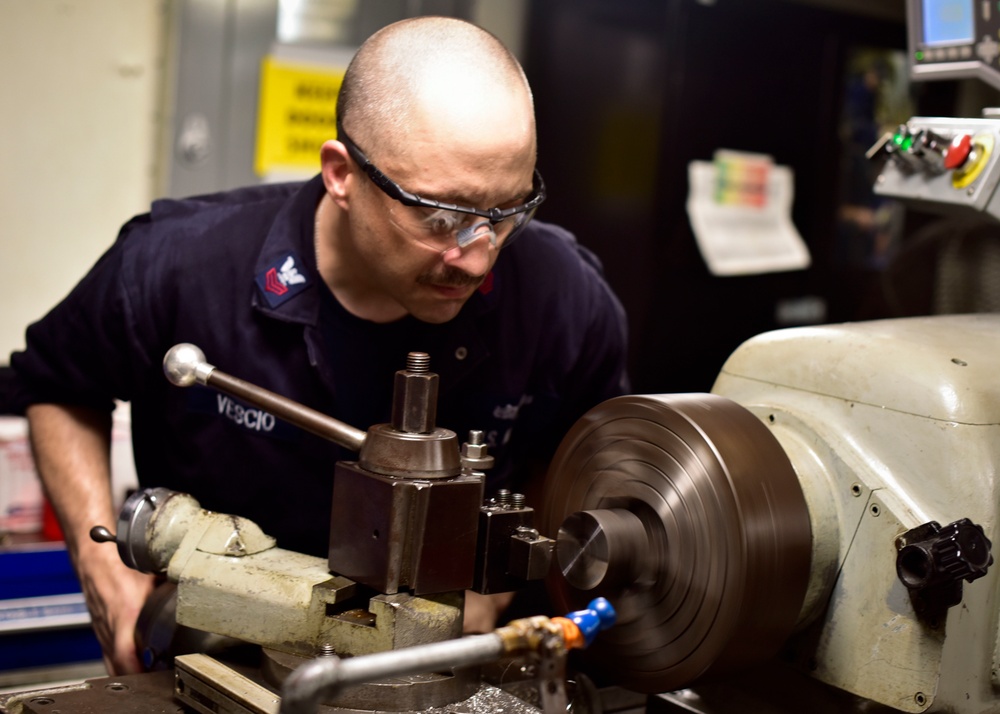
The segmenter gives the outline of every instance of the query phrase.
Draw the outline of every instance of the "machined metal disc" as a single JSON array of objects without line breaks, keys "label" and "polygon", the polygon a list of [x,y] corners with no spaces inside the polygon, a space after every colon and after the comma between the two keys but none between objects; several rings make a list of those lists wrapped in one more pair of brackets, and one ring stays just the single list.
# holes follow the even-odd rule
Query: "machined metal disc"
[{"label": "machined metal disc", "polygon": [[582,417],[563,440],[547,475],[540,521],[541,533],[556,539],[560,573],[550,578],[549,589],[556,606],[567,611],[584,608],[596,595],[608,598],[618,612],[618,625],[600,634],[586,658],[602,673],[630,689],[647,693],[670,691],[687,686],[703,676],[763,660],[775,654],[792,631],[802,606],[810,568],[811,530],[806,504],[792,465],[766,425],[745,408],[721,396],[709,394],[624,396],[601,404]]}]

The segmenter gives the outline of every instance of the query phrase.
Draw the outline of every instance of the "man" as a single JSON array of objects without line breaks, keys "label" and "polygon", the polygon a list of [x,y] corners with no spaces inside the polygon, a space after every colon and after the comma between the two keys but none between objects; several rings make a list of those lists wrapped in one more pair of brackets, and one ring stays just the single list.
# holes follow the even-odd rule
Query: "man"
[{"label": "man", "polygon": [[[334,462],[356,455],[207,388],[178,389],[165,382],[160,365],[165,351],[178,342],[193,342],[220,369],[362,428],[388,421],[393,371],[404,367],[407,351],[426,351],[441,378],[437,423],[464,436],[470,428],[484,430],[497,461],[486,488],[523,487],[526,478],[550,457],[563,433],[584,410],[625,390],[623,310],[602,280],[596,260],[562,230],[529,220],[544,196],[544,184],[535,170],[535,132],[531,94],[518,63],[496,39],[473,25],[448,18],[419,18],[384,27],[364,44],[348,69],[338,106],[341,132],[322,147],[322,174],[304,184],[256,187],[179,201],[160,201],[124,226],[118,240],[62,304],[28,330],[26,351],[12,356],[43,484],[61,522],[111,672],[138,671],[132,631],[152,582],[122,565],[114,548],[88,540],[92,525],[114,523],[108,472],[109,412],[113,399],[131,400],[134,450],[140,483],[192,493],[205,508],[250,517],[285,548],[326,555]],[[469,600],[467,627],[488,628],[496,615],[487,599]]]}]

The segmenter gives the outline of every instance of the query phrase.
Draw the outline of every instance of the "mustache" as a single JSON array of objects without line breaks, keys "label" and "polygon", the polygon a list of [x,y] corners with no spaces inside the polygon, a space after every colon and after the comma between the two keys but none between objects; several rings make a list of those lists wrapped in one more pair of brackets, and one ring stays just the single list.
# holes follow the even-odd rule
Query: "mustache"
[{"label": "mustache", "polygon": [[473,286],[477,287],[482,284],[485,276],[473,276],[457,268],[450,266],[446,266],[439,270],[428,271],[422,274],[417,277],[417,282],[421,284],[442,286],[460,288],[462,287]]}]

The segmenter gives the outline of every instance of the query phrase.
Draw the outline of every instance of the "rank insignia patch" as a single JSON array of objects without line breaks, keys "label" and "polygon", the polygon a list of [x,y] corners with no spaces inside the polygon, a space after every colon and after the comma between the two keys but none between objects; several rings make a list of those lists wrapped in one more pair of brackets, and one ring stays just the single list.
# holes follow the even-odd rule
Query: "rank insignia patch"
[{"label": "rank insignia patch", "polygon": [[309,283],[308,279],[299,271],[300,261],[294,253],[288,253],[279,257],[267,268],[256,275],[255,280],[262,295],[271,308],[275,308],[301,292]]}]

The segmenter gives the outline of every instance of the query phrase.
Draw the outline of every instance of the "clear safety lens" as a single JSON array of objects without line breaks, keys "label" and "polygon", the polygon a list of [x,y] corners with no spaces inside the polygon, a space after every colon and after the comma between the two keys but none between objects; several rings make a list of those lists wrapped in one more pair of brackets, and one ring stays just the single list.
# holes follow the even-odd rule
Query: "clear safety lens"
[{"label": "clear safety lens", "polygon": [[459,247],[464,248],[480,238],[487,237],[491,246],[496,247],[498,242],[498,238],[492,226],[488,220],[481,220],[458,230],[455,236],[456,242]]},{"label": "clear safety lens", "polygon": [[391,211],[392,221],[405,232],[429,246],[443,252],[455,247],[466,248],[481,238],[486,238],[491,249],[500,249],[518,229],[528,222],[533,211],[516,214],[493,224],[487,219],[472,214],[444,209],[428,209],[416,207],[396,206]]}]

